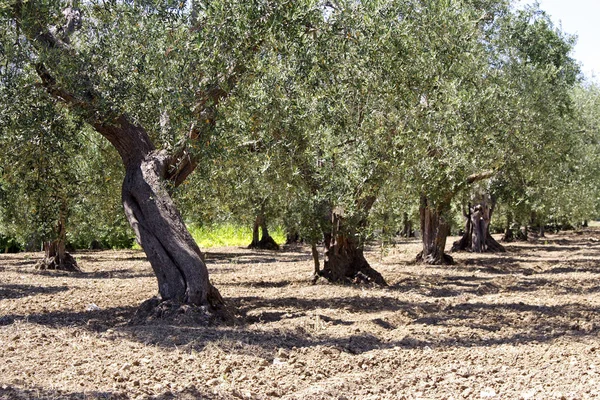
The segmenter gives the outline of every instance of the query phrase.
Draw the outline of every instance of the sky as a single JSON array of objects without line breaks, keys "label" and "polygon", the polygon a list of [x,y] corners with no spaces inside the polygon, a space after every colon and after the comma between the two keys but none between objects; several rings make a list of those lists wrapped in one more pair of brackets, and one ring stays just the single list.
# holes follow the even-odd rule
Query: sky
[{"label": "sky", "polygon": [[[600,81],[600,0],[538,0],[541,9],[545,10],[551,17],[556,26],[562,26],[563,31],[578,36],[577,44],[572,55],[577,60],[582,63],[582,70],[587,77],[596,81]],[[522,1],[521,4],[533,4],[533,0]]]}]

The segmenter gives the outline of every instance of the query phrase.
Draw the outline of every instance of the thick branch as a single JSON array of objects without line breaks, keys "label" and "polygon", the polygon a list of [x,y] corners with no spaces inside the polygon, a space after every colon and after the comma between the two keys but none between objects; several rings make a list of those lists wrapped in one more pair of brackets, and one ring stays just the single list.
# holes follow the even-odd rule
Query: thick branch
[{"label": "thick branch", "polygon": [[475,174],[468,176],[466,182],[467,184],[471,184],[476,182],[490,178],[495,175],[497,171],[492,170],[488,170],[481,173]]},{"label": "thick branch", "polygon": [[197,114],[197,118],[198,124],[193,124],[187,137],[181,140],[175,149],[170,158],[169,164],[166,169],[164,178],[173,183],[175,187],[179,186],[194,171],[198,164],[197,156],[188,148],[188,141],[200,142],[216,127],[217,111],[218,105],[230,95],[230,88],[235,86],[245,69],[242,65],[238,65],[231,69],[226,78],[222,80],[222,83],[209,86],[208,88],[197,93],[198,100],[194,108]]}]

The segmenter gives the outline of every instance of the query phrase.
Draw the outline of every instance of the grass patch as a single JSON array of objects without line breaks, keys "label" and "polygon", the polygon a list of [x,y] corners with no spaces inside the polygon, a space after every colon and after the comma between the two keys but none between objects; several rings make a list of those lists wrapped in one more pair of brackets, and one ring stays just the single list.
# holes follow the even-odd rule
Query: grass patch
[{"label": "grass patch", "polygon": [[[221,225],[203,226],[201,227],[192,225],[188,227],[192,236],[201,248],[220,247],[224,247],[233,246],[231,247],[247,246],[252,242],[252,230],[250,226],[242,226],[231,224],[219,224]],[[284,243],[286,237],[284,231],[281,227],[277,227],[269,232],[277,243]]]},{"label": "grass patch", "polygon": [[[217,225],[205,226],[190,225],[188,228],[192,236],[201,249],[216,247],[244,247],[249,245],[252,240],[252,230],[250,226],[243,226],[226,223]],[[285,243],[286,237],[284,230],[280,226],[268,231],[275,241],[279,244]],[[142,249],[137,243],[133,245],[133,249]]]}]

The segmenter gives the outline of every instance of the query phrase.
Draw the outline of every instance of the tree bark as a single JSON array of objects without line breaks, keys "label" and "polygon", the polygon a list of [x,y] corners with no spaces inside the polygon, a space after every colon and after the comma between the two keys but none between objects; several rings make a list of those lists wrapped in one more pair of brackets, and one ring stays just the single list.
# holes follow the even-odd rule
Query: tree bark
[{"label": "tree bark", "polygon": [[299,234],[296,230],[292,228],[288,228],[286,235],[286,240],[285,245],[296,244],[301,243],[302,241]]},{"label": "tree bark", "polygon": [[400,236],[403,237],[408,238],[413,237],[415,236],[412,222],[408,215],[409,214],[405,212],[403,213],[402,226],[402,231],[400,232]]},{"label": "tree bark", "polygon": [[260,221],[261,217],[259,214],[258,217],[257,215],[253,224],[252,239],[252,241],[248,247],[250,249],[258,247],[260,239],[259,240],[260,230]]},{"label": "tree bark", "polygon": [[313,241],[311,244],[311,252],[313,260],[314,268],[312,279],[312,283],[315,284],[321,274],[319,256],[319,254],[316,243]]},{"label": "tree bark", "polygon": [[367,221],[367,216],[377,198],[372,195],[357,199],[357,208],[361,211],[356,217],[355,223],[346,224],[344,218],[342,209],[333,209],[330,213],[330,231],[324,231],[325,252],[323,269],[318,274],[332,282],[347,283],[374,283],[381,286],[388,286],[382,275],[370,266],[364,255],[363,243],[359,241],[355,229],[365,228]]},{"label": "tree bark", "polygon": [[[252,243],[247,247],[250,249],[277,250],[281,249],[275,241],[269,234],[266,219],[263,211],[256,218],[253,227],[253,238]],[[258,233],[260,227],[261,233],[261,238],[262,239],[258,240]]]},{"label": "tree bark", "polygon": [[529,237],[528,231],[528,227],[527,225],[523,225],[518,231],[516,237],[517,240],[522,241],[528,241],[528,235]]},{"label": "tree bark", "polygon": [[454,263],[453,258],[445,253],[446,240],[450,230],[450,226],[445,216],[449,211],[449,204],[445,203],[436,206],[430,203],[427,197],[422,194],[420,208],[420,221],[423,249],[417,256],[417,261],[432,265],[446,265]]},{"label": "tree bark", "polygon": [[473,208],[469,202],[467,209],[464,213],[466,220],[465,231],[461,239],[453,244],[452,251],[463,251],[468,250],[479,253],[488,252],[505,252],[504,247],[493,238],[489,229],[491,220],[495,206],[495,202],[493,198],[487,198],[483,197]]},{"label": "tree bark", "polygon": [[142,161],[128,164],[122,190],[122,199],[126,216],[136,235],[137,240],[144,250],[158,280],[159,292],[162,300],[172,300],[176,302],[210,306],[214,309],[220,309],[224,303],[218,291],[210,283],[207,269],[204,263],[202,253],[187,229],[167,190],[163,178],[168,156],[165,152],[150,151]]},{"label": "tree bark", "polygon": [[506,223],[503,236],[502,239],[503,242],[511,242],[515,240],[515,236],[513,231],[511,227],[513,220],[513,216],[511,212],[507,212],[506,219]]},{"label": "tree bark", "polygon": [[460,251],[466,251],[471,249],[472,243],[473,227],[471,217],[471,205],[472,204],[468,203],[466,209],[463,209],[463,215],[465,219],[465,227],[461,239],[453,243],[451,251],[453,252]]},{"label": "tree bark", "polygon": [[66,230],[68,206],[66,199],[61,199],[59,211],[59,220],[57,225],[56,238],[54,241],[49,241],[44,243],[44,249],[45,255],[44,259],[39,261],[36,267],[43,270],[60,270],[72,272],[81,272],[81,270],[73,256],[66,251],[66,239],[67,241]]},{"label": "tree bark", "polygon": [[326,245],[324,267],[318,274],[332,282],[347,283],[365,283],[372,282],[381,286],[387,286],[387,283],[379,272],[372,268],[364,256],[364,248],[355,239],[356,235],[346,231],[346,227],[343,224],[343,217],[339,214],[333,211],[332,216],[332,232],[329,241],[325,241]]}]

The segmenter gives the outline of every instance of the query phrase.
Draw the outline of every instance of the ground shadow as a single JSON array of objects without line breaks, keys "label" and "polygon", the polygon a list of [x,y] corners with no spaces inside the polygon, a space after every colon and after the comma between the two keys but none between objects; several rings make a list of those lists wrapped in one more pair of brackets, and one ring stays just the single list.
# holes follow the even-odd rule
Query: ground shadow
[{"label": "ground shadow", "polygon": [[83,271],[78,273],[56,270],[48,270],[28,269],[19,271],[20,274],[36,275],[41,276],[80,279],[135,279],[140,278],[155,277],[155,276],[151,269],[144,271],[139,271],[125,268],[113,270],[115,269],[103,271],[95,271],[89,272]]},{"label": "ground shadow", "polygon": [[[274,348],[330,346],[355,354],[383,348],[447,347],[452,346],[473,347],[506,344],[547,342],[564,335],[597,336],[600,326],[600,309],[583,304],[568,304],[557,306],[543,306],[521,303],[488,304],[479,302],[450,305],[439,302],[408,302],[392,299],[348,297],[306,299],[294,297],[267,299],[259,297],[240,297],[229,299],[230,304],[241,313],[243,324],[236,326],[197,326],[154,323],[132,326],[125,323],[134,315],[135,307],[123,307],[87,312],[54,312],[24,316],[10,315],[0,318],[0,325],[9,325],[18,320],[53,327],[70,326],[97,332],[106,332],[110,329],[140,342],[168,348],[186,346],[199,350],[212,344],[236,352],[272,357]],[[318,334],[307,331],[306,324],[316,319],[331,325],[353,326],[356,322],[349,318],[339,317],[341,309],[344,315],[361,314],[377,311],[387,311],[392,318],[373,318],[371,322],[381,330],[391,331],[408,326],[423,327],[421,332],[394,336],[398,339],[389,340],[377,334],[378,330],[368,331],[347,330],[350,334],[344,337],[328,335],[326,328]],[[451,326],[465,328],[464,336],[442,335],[426,327]],[[291,329],[277,328],[269,329],[270,324],[286,319],[302,319],[291,324]],[[256,330],[256,324],[261,324],[262,328]]]},{"label": "ground shadow", "polygon": [[[0,386],[0,400],[18,400],[41,399],[86,400],[127,400],[131,398],[126,392],[120,391],[95,391],[75,392],[39,387],[31,387],[23,388],[16,385],[5,385]],[[205,388],[190,387],[178,392],[170,391],[166,393],[153,396],[147,395],[142,398],[149,400],[172,400],[176,399],[183,400],[191,400],[204,399],[208,400],[217,399],[231,399],[235,397],[221,394],[217,395],[208,392]]]},{"label": "ground shadow", "polygon": [[131,307],[118,307],[96,310],[78,312],[60,311],[55,311],[44,313],[24,314],[10,314],[0,317],[0,326],[10,325],[19,321],[47,326],[55,328],[62,327],[81,327],[91,331],[102,332],[108,329],[123,325],[131,318],[137,309],[137,307],[129,306]]},{"label": "ground shadow", "polygon": [[69,290],[69,288],[65,286],[51,286],[49,287],[19,284],[0,284],[0,299],[16,299],[30,296],[34,296],[40,294],[52,294],[61,292]]}]

